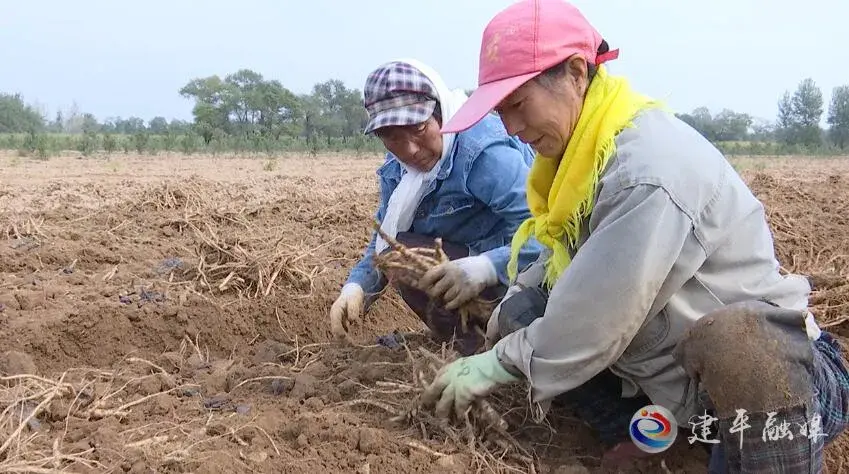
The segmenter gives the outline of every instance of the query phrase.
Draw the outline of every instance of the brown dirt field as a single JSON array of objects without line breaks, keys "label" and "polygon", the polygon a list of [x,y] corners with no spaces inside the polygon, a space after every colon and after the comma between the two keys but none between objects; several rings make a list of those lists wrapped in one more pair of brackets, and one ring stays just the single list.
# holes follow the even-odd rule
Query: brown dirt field
[{"label": "brown dirt field", "polygon": [[[328,472],[528,472],[516,445],[539,456],[536,473],[599,472],[600,448],[586,428],[566,414],[554,412],[544,424],[531,423],[521,402],[505,415],[516,443],[500,461],[491,445],[469,444],[460,431],[444,429],[422,415],[400,426],[387,420],[402,411],[417,389],[411,356],[422,346],[438,353],[422,336],[423,326],[392,294],[379,300],[361,325],[353,327],[354,347],[331,342],[326,312],[367,241],[377,192],[374,170],[381,160],[374,156],[260,159],[170,156],[81,159],[70,156],[41,162],[0,154],[0,339],[2,343],[0,399],[0,472]],[[768,209],[782,266],[813,276],[817,289],[812,301],[818,322],[849,338],[849,215],[849,159],[741,159],[734,161]],[[628,472],[704,472],[705,454],[700,447],[679,443],[671,450],[642,462]],[[843,435],[828,451],[829,473],[849,470],[849,436]],[[376,344],[376,337],[398,330],[406,335],[410,351]],[[522,399],[522,394],[503,393],[492,400]]]}]

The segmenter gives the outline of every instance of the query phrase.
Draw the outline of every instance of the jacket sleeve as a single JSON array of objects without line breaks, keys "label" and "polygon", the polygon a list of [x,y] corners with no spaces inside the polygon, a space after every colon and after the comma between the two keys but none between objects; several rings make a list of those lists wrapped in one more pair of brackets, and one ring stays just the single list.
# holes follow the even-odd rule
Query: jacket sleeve
[{"label": "jacket sleeve", "polygon": [[[507,222],[509,235],[513,235],[524,220],[531,217],[526,198],[526,184],[529,168],[526,158],[521,151],[510,145],[506,140],[495,142],[484,148],[472,163],[467,180],[467,187],[470,193],[486,205],[497,215]],[[511,249],[509,244],[483,252],[494,264],[499,280],[502,284],[509,285],[509,280],[506,271]],[[542,247],[533,237],[525,244],[520,253],[519,266],[520,271],[537,259]]]},{"label": "jacket sleeve", "polygon": [[[362,287],[366,295],[367,305],[371,303],[378,293],[382,291],[386,284],[385,278],[382,275],[374,266],[374,261],[377,233],[372,230],[370,241],[357,264],[352,269],[346,283],[357,283]],[[396,183],[381,177],[380,184],[380,199],[378,208],[375,214],[376,219],[381,223],[386,212],[389,198],[396,187]]]},{"label": "jacket sleeve", "polygon": [[571,263],[552,288],[544,316],[500,340],[494,348],[501,361],[510,371],[523,374],[529,380],[535,402],[544,401],[581,385],[616,361],[623,353],[643,324],[663,283],[667,278],[693,229],[692,220],[661,187],[640,183],[600,198],[593,211],[590,236],[577,252]]}]

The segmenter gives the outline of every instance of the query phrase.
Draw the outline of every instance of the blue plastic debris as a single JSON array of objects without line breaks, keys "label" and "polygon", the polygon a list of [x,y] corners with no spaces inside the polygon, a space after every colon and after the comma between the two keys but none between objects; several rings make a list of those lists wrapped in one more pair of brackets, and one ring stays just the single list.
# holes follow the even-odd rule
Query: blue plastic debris
[{"label": "blue plastic debris", "polygon": [[230,401],[229,397],[225,395],[219,395],[204,399],[203,403],[205,408],[210,409],[220,409],[225,407]]},{"label": "blue plastic debris", "polygon": [[155,302],[157,303],[165,301],[165,296],[159,292],[153,291],[149,291],[142,287],[140,291],[139,306],[140,306],[146,302]]},{"label": "blue plastic debris", "polygon": [[393,349],[399,347],[404,341],[404,337],[396,330],[389,334],[377,337],[377,343],[385,347]]},{"label": "blue plastic debris", "polygon": [[181,259],[177,257],[170,257],[163,260],[158,266],[155,270],[157,274],[162,275],[170,273],[173,270],[181,267],[183,263]]}]

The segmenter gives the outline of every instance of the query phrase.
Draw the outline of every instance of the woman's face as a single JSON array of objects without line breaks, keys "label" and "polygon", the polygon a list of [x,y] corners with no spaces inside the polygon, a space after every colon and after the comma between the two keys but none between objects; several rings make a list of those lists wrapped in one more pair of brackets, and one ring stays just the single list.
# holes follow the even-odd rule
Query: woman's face
[{"label": "woman's face", "polygon": [[386,149],[394,155],[404,164],[423,172],[430,171],[442,156],[442,136],[440,132],[440,124],[432,115],[428,120],[416,125],[383,127],[375,131],[375,135],[382,141]]},{"label": "woman's face", "polygon": [[495,109],[509,134],[517,136],[522,141],[530,145],[537,152],[545,157],[559,158],[563,155],[579,117],[587,87],[587,66],[583,57],[575,56],[568,61],[562,74],[555,78],[539,77],[525,83],[502,100]]}]

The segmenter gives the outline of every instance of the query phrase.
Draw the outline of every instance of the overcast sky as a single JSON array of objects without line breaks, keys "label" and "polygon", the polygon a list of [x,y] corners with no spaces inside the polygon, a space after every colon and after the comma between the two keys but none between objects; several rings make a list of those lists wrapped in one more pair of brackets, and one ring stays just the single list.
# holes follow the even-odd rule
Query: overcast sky
[{"label": "overcast sky", "polygon": [[[335,77],[361,90],[366,74],[383,61],[412,55],[440,72],[450,87],[471,88],[476,85],[480,36],[488,20],[511,0],[151,0],[0,0],[0,92],[20,92],[28,102],[38,101],[52,115],[76,101],[82,111],[91,112],[101,119],[112,116],[191,118],[191,102],[180,97],[177,90],[192,78],[215,74],[224,75],[247,67],[280,82],[295,93],[308,92],[314,83]],[[781,94],[811,76],[823,91],[827,107],[833,86],[849,83],[849,0],[716,0],[695,2],[678,0],[574,0],[612,46],[620,48],[620,59],[609,64],[612,72],[627,75],[641,92],[665,99],[678,112],[704,105],[716,112],[724,106],[772,121]]]}]

